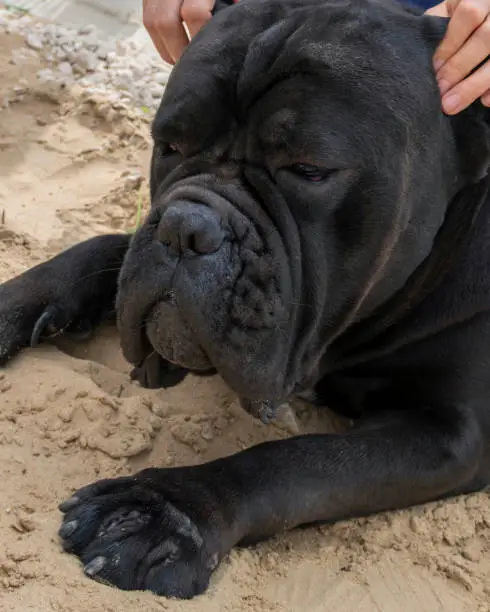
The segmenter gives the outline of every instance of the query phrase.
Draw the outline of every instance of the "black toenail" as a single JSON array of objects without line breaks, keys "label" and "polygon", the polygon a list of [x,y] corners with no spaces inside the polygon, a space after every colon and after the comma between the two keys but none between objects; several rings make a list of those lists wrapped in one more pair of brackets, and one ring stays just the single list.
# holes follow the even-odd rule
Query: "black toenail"
[{"label": "black toenail", "polygon": [[106,558],[101,556],[97,556],[84,567],[84,571],[88,576],[92,577],[97,574],[103,569],[107,562]]}]

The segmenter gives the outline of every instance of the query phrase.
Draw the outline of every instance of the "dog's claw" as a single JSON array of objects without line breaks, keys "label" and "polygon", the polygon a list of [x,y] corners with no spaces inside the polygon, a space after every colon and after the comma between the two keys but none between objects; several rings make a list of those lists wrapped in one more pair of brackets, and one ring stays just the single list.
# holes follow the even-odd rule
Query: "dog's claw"
[{"label": "dog's claw", "polygon": [[99,573],[103,569],[107,562],[106,558],[102,556],[98,556],[84,566],[84,571],[88,576],[93,577]]},{"label": "dog's claw", "polygon": [[61,503],[60,503],[58,507],[61,512],[65,513],[72,509],[80,503],[80,500],[78,496],[73,496],[68,499]]},{"label": "dog's claw", "polygon": [[78,521],[74,520],[72,520],[62,525],[62,526],[59,531],[59,534],[61,538],[66,538],[71,536],[76,530],[78,526]]},{"label": "dog's claw", "polygon": [[40,343],[43,332],[47,330],[51,336],[57,332],[55,325],[56,310],[53,306],[48,306],[37,320],[34,326],[30,340],[30,347],[34,348]]}]

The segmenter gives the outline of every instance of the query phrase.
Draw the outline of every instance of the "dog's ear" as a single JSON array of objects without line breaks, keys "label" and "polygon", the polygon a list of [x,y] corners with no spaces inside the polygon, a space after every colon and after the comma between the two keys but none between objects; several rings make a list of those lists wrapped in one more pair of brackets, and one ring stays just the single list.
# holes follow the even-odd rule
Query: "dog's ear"
[{"label": "dog's ear", "polygon": [[[477,182],[489,175],[490,165],[490,110],[477,100],[469,108],[450,118],[452,124],[460,157],[461,171],[465,181],[471,183]],[[433,55],[444,36],[449,19],[424,15],[421,19],[423,37],[427,45],[429,53]]]}]

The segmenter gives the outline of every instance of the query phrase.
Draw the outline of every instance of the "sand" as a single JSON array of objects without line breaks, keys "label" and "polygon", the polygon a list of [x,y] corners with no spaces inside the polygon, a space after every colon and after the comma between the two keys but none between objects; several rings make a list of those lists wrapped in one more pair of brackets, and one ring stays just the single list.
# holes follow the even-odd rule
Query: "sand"
[{"label": "sand", "polygon": [[[56,505],[78,487],[98,478],[127,474],[148,466],[194,463],[220,456],[264,440],[288,436],[287,426],[264,426],[236,407],[234,396],[219,379],[189,379],[171,391],[147,391],[130,382],[114,330],[107,327],[89,344],[72,345],[66,342],[26,351],[0,374],[0,611],[35,612],[210,611],[440,612],[490,611],[490,500],[486,493],[374,517],[297,531],[252,548],[233,551],[213,577],[208,593],[190,602],[171,601],[145,593],[122,592],[85,578],[77,559],[61,552],[56,533],[61,519]],[[110,116],[103,100],[87,100],[78,88],[56,96],[36,85],[35,72],[42,67],[37,57],[28,58],[19,65],[9,64],[10,52],[25,45],[20,37],[1,35],[0,40],[0,101],[11,100],[0,112],[0,280],[4,280],[85,237],[113,230],[125,231],[133,226],[139,198],[147,205],[147,173],[150,150],[148,123],[119,108]],[[300,432],[326,431],[335,424],[328,413],[302,405],[296,413]],[[145,178],[138,189],[138,172]]]}]

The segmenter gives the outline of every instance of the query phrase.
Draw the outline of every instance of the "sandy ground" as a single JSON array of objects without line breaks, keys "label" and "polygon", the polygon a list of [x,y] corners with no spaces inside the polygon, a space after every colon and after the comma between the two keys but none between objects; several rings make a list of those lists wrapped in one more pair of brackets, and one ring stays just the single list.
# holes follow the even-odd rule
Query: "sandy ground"
[{"label": "sandy ground", "polygon": [[[230,611],[435,612],[490,611],[490,500],[486,494],[330,526],[297,531],[250,549],[233,551],[213,578],[209,593],[191,602],[174,602],[145,593],[125,593],[88,580],[75,558],[61,553],[56,533],[61,518],[56,505],[75,488],[101,477],[123,475],[150,465],[173,465],[210,459],[264,440],[288,435],[284,427],[262,425],[235,407],[233,394],[218,380],[189,379],[171,392],[144,390],[128,381],[128,368],[121,356],[113,329],[103,329],[92,344],[45,346],[25,353],[0,374],[0,610],[13,612],[90,611],[96,612],[149,611]],[[9,63],[11,50],[24,47],[21,40],[10,35],[0,37],[0,101],[11,100],[0,112],[0,280],[4,280],[82,238],[112,229],[124,231],[132,227],[139,197],[146,203],[146,180],[139,192],[127,175],[141,170],[146,174],[149,158],[148,125],[115,108],[113,113],[102,100],[85,101],[79,90],[59,95],[38,89],[34,77],[40,61],[31,57],[16,65]],[[333,424],[328,416],[305,406],[297,414],[301,432],[324,431]]]}]

